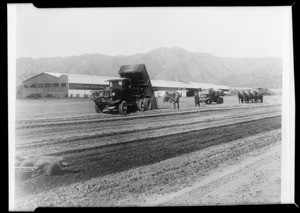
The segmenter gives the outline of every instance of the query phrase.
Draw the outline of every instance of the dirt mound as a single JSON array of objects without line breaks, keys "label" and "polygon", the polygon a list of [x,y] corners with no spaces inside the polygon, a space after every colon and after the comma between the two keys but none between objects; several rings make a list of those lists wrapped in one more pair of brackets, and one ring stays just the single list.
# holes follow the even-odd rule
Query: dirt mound
[{"label": "dirt mound", "polygon": [[62,170],[61,166],[59,162],[54,162],[50,164],[49,164],[47,168],[46,173],[49,176],[60,175],[62,174]]}]

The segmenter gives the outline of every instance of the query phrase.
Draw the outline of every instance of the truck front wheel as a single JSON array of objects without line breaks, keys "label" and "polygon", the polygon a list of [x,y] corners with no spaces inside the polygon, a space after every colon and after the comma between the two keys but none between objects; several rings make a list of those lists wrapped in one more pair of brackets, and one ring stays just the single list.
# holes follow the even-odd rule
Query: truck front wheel
[{"label": "truck front wheel", "polygon": [[145,110],[150,110],[152,108],[151,103],[151,102],[150,98],[145,98],[144,101]]},{"label": "truck front wheel", "polygon": [[122,101],[120,105],[119,106],[119,113],[125,115],[127,112],[127,108],[128,110],[126,101]]}]

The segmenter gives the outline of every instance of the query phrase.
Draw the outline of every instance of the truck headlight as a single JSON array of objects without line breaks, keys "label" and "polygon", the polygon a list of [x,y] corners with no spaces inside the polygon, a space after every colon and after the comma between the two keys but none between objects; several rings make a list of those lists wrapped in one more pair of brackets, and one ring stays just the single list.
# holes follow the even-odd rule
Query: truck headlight
[{"label": "truck headlight", "polygon": [[114,96],[115,96],[115,92],[112,92],[111,95]]}]

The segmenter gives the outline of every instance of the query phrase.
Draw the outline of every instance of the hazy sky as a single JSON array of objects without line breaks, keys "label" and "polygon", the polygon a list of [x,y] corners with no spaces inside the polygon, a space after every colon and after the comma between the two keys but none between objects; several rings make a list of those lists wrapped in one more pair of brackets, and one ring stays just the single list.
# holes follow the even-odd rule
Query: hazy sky
[{"label": "hazy sky", "polygon": [[283,33],[283,13],[288,7],[197,7],[164,8],[162,7],[154,8],[80,8],[54,9],[39,9],[30,4],[18,4],[16,12],[17,51],[17,57],[39,57],[66,56],[96,53],[107,55],[129,55],[146,52],[159,47],[180,47],[193,52],[204,52],[223,57],[247,57],[282,56]]}]

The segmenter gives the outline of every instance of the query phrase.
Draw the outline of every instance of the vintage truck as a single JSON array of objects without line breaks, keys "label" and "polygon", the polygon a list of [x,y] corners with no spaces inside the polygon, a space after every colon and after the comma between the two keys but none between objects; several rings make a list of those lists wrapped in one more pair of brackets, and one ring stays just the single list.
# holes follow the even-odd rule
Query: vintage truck
[{"label": "vintage truck", "polygon": [[104,109],[113,110],[118,110],[120,114],[126,114],[128,110],[128,107],[134,107],[141,111],[148,110],[156,109],[157,105],[156,100],[151,82],[145,66],[144,64],[138,64],[134,65],[125,65],[121,66],[119,72],[120,78],[108,80],[109,86],[104,88],[103,90],[94,91],[90,96],[91,100],[95,101],[95,109],[97,113],[103,112]]},{"label": "vintage truck", "polygon": [[225,101],[224,100],[222,96],[224,96],[224,92],[220,90],[213,90],[212,88],[207,90],[202,90],[202,92],[200,92],[200,100],[201,102],[205,102],[207,104],[211,104],[212,102],[216,102],[217,104],[221,104]]}]

